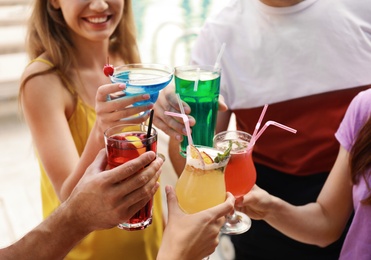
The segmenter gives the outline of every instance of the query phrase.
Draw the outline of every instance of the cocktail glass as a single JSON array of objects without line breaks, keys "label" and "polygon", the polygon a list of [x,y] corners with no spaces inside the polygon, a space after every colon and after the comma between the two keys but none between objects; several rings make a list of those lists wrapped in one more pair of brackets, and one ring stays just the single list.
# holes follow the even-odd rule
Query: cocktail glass
[{"label": "cocktail glass", "polygon": [[168,85],[172,79],[174,71],[174,69],[170,67],[164,65],[158,64],[128,64],[120,66],[114,68],[114,74],[110,77],[111,83],[122,83],[126,84],[126,88],[124,91],[125,95],[128,96],[138,95],[147,93],[151,96],[149,100],[140,101],[133,104],[133,106],[147,105],[150,103],[156,103],[159,93],[159,91]]},{"label": "cocktail glass", "polygon": [[[147,137],[148,126],[141,124],[134,125],[126,124],[122,124],[110,128],[105,131],[104,135],[108,160],[108,167],[113,168],[118,166],[138,157],[140,155],[147,151],[153,151],[157,153],[157,132],[152,126],[150,135]],[[131,231],[134,230],[142,230],[149,226],[152,222],[152,208],[153,200],[151,199],[145,206],[131,217],[127,222],[118,224],[118,227],[122,229]]]},{"label": "cocktail glass", "polygon": [[[231,141],[232,143],[232,148],[230,154],[230,159],[227,166],[226,165],[225,176],[226,190],[231,193],[237,198],[242,196],[251,190],[256,181],[256,170],[252,158],[252,154],[254,143],[251,143],[251,135],[242,131],[224,131],[214,136],[214,147],[219,150],[223,151],[227,149]],[[245,214],[235,210],[233,214],[227,216],[227,220],[221,230],[222,233],[227,234],[232,234],[234,235],[243,233],[249,230],[251,226],[251,219]]]},{"label": "cocktail glass", "polygon": [[[189,105],[191,109],[190,115],[194,117],[197,123],[192,128],[192,138],[194,144],[208,146],[212,147],[213,143],[213,138],[215,131],[216,121],[218,109],[218,102],[220,86],[221,69],[210,65],[187,65],[185,66],[179,66],[175,68],[174,76],[175,80],[176,91],[179,95],[181,99]],[[186,148],[189,143],[187,139],[184,139],[181,144],[181,155],[186,156]]]},{"label": "cocktail glass", "polygon": [[[186,164],[184,169],[176,184],[175,190],[180,208],[186,213],[191,214],[213,207],[224,202],[226,198],[226,190],[224,172],[229,159],[229,154],[223,158],[220,162],[216,162],[215,158],[221,153],[216,149],[209,147],[197,145],[187,145],[187,151]],[[202,260],[210,259],[207,257]]]},{"label": "cocktail glass", "polygon": [[[205,162],[202,158],[202,153],[206,153],[211,158],[215,158],[220,151],[214,148],[203,146],[195,145],[197,151],[191,151],[191,144],[187,148],[186,164],[184,169],[176,184],[175,190],[180,208],[185,212],[189,214],[195,213],[217,205],[224,202],[226,198],[226,190],[224,174],[224,170],[229,160],[229,156],[219,163],[213,162]],[[198,154],[193,154],[198,151]]]}]

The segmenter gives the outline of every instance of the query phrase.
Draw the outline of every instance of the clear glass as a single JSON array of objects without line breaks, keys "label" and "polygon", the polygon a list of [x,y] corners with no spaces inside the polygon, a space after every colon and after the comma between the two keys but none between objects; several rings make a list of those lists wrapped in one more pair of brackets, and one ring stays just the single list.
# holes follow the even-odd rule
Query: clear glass
[{"label": "clear glass", "polygon": [[[180,208],[185,212],[189,214],[195,213],[217,205],[223,203],[226,198],[226,188],[224,175],[224,171],[228,162],[229,157],[219,163],[206,164],[202,159],[198,159],[192,158],[189,144],[187,150],[186,164],[184,169],[176,184],[175,189]],[[198,152],[206,152],[211,158],[215,158],[215,157],[219,151],[215,148],[197,145],[194,146],[200,151]],[[204,260],[209,259],[207,256]]]},{"label": "clear glass", "polygon": [[[190,115],[195,118],[197,124],[192,127],[192,138],[194,144],[208,146],[212,147],[213,143],[213,138],[215,131],[218,108],[218,101],[220,89],[220,85],[221,69],[208,65],[187,65],[175,67],[174,78],[176,89],[176,93],[179,93],[180,99],[188,104],[191,109]],[[186,149],[188,145],[188,139],[185,137],[181,143],[181,150],[180,152],[183,157],[186,157]]]},{"label": "clear glass", "polygon": [[[225,173],[226,190],[232,193],[236,198],[240,197],[249,192],[256,182],[256,172],[252,157],[252,153],[254,144],[250,144],[251,139],[251,135],[242,131],[225,131],[214,136],[214,147],[222,151],[228,148],[230,142],[232,142],[232,147],[230,159],[226,168]],[[226,222],[221,230],[222,233],[231,235],[235,235],[243,233],[249,230],[251,226],[251,219],[245,214],[235,210],[234,213],[228,216]]]},{"label": "clear glass", "polygon": [[[175,190],[180,208],[186,213],[191,214],[213,207],[224,202],[226,197],[226,189],[224,177],[224,171],[229,158],[219,163],[206,164],[200,159],[196,159],[192,158],[190,151],[189,152],[190,146],[187,146],[187,161],[184,169],[176,184]],[[213,158],[216,156],[219,151],[211,147],[195,145],[200,152],[204,151]]]},{"label": "clear glass", "polygon": [[[157,132],[152,126],[150,136],[147,136],[148,126],[141,124],[121,124],[107,129],[104,133],[105,142],[109,168],[113,168],[118,166],[138,157],[140,155],[147,151],[153,151],[157,154]],[[130,231],[138,230],[142,230],[148,227],[152,222],[152,211],[153,199],[151,199],[143,208],[136,213],[127,221],[118,225],[119,228]]]}]

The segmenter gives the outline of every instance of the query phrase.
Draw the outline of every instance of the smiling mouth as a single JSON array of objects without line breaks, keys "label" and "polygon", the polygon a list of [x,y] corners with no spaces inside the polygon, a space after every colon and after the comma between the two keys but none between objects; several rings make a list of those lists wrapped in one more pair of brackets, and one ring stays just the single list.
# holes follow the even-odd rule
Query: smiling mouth
[{"label": "smiling mouth", "polygon": [[97,24],[101,24],[106,22],[111,19],[112,16],[105,16],[101,17],[93,17],[83,18],[90,23]]}]

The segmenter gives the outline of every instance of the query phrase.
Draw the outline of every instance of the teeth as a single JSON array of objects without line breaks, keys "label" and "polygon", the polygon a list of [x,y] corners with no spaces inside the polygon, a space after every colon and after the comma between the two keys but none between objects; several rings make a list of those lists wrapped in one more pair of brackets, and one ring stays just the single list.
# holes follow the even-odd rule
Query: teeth
[{"label": "teeth", "polygon": [[95,17],[93,18],[87,18],[88,21],[92,23],[99,24],[97,23],[102,23],[106,22],[108,17]]}]

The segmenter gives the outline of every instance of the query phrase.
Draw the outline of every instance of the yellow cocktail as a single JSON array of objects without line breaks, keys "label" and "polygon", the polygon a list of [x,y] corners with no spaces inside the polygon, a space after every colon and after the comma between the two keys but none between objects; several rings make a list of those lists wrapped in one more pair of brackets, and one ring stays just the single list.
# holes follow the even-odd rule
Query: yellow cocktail
[{"label": "yellow cocktail", "polygon": [[[190,214],[215,206],[225,201],[226,195],[226,189],[224,177],[224,171],[229,159],[229,154],[221,156],[220,151],[213,148],[202,146],[187,146],[187,160],[186,165],[175,187],[178,202],[183,211]],[[223,159],[218,159],[218,152],[220,157]]]}]

